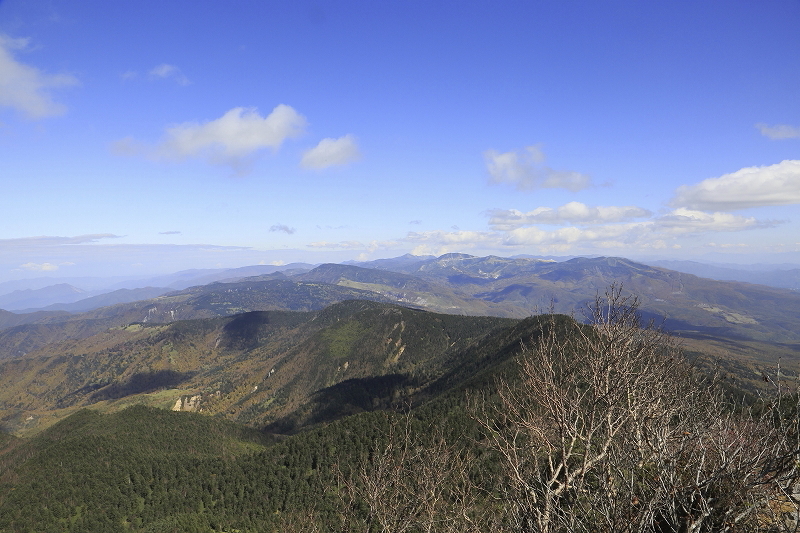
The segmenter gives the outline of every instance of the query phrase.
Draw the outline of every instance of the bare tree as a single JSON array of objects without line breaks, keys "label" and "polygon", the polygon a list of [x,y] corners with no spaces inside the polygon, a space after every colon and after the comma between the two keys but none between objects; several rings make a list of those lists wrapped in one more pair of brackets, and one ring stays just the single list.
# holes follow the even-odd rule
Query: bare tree
[{"label": "bare tree", "polygon": [[407,414],[401,417],[393,417],[384,443],[378,445],[364,455],[355,470],[348,473],[339,472],[339,489],[343,502],[343,521],[345,531],[359,530],[364,532],[399,533],[412,532],[419,533],[465,533],[485,531],[490,516],[485,506],[477,505],[477,492],[469,477],[473,457],[462,447],[448,443],[439,429],[429,428],[429,434],[423,436],[414,431],[412,415]]},{"label": "bare tree", "polygon": [[500,383],[498,407],[482,409],[477,416],[490,448],[498,453],[504,472],[497,485],[509,526],[516,531],[547,533],[567,531],[621,532],[782,531],[797,525],[779,514],[798,510],[789,490],[797,473],[797,437],[769,405],[760,418],[727,400],[715,379],[694,370],[686,361],[674,340],[654,326],[640,327],[637,298],[623,295],[621,287],[613,286],[602,296],[598,296],[589,310],[589,326],[554,315],[541,337],[526,349],[519,366],[519,379]]},{"label": "bare tree", "polygon": [[674,339],[657,328],[640,325],[637,298],[623,295],[622,288],[614,285],[588,308],[588,324],[580,324],[568,317],[551,315],[541,334],[528,345],[519,360],[518,373],[499,382],[496,402],[485,397],[471,409],[491,456],[485,464],[499,466],[496,477],[480,488],[472,479],[476,456],[464,442],[447,441],[439,430],[414,431],[413,416],[390,417],[388,434],[348,473],[339,472],[339,490],[343,503],[343,529],[349,531],[406,533],[505,531],[545,533],[578,532],[607,533],[798,532],[798,431],[798,394],[787,395],[778,379],[774,397],[749,407],[735,403],[724,393],[716,377],[697,371],[687,362]]}]

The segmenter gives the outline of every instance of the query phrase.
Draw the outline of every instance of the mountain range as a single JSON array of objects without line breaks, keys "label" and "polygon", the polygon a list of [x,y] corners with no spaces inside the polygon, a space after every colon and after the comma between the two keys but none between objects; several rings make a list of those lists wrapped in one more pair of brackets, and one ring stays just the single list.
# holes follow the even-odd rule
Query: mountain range
[{"label": "mountain range", "polygon": [[[584,310],[611,288],[636,299],[642,318],[675,333],[691,366],[681,375],[713,396],[710,383],[718,382],[727,399],[758,408],[778,383],[796,379],[800,370],[798,292],[739,282],[721,282],[618,258],[577,258],[561,261],[448,254],[440,257],[406,257],[359,264],[329,264],[278,271],[257,267],[231,272],[183,273],[172,278],[175,284],[203,278],[215,280],[132,302],[133,289],[117,289],[121,302],[81,311],[54,310],[25,313],[0,312],[0,531],[305,531],[342,529],[342,519],[369,527],[368,505],[351,492],[369,481],[404,509],[433,485],[459,500],[462,474],[487,482],[478,492],[464,492],[470,502],[469,521],[478,511],[504,516],[493,491],[507,482],[489,442],[511,420],[499,404],[524,377],[524,355],[542,339],[592,338],[595,331],[582,324]],[[678,426],[674,438],[689,442],[692,432]],[[736,432],[724,430],[719,441],[725,446]],[[453,512],[450,499],[436,513]],[[580,349],[570,356],[589,357],[591,352]]]},{"label": "mountain range", "polygon": [[[613,283],[638,298],[641,315],[680,336],[688,351],[699,357],[720,359],[742,386],[752,388],[764,369],[782,359],[782,372],[796,372],[800,340],[800,293],[739,282],[721,282],[618,258],[576,258],[560,261],[447,254],[440,257],[405,257],[357,265],[327,264],[310,269],[292,268],[288,272],[240,269],[239,274],[255,274],[169,292],[154,298],[111,305],[78,313],[60,311],[0,314],[0,421],[6,429],[24,433],[38,430],[83,406],[113,410],[135,403],[218,414],[237,421],[283,432],[430,393],[434,382],[465,363],[475,345],[485,355],[499,348],[494,335],[506,335],[529,317],[545,312],[572,315],[581,321],[583,309]],[[525,334],[516,334],[511,344],[524,342]],[[335,400],[343,394],[351,400]]]}]

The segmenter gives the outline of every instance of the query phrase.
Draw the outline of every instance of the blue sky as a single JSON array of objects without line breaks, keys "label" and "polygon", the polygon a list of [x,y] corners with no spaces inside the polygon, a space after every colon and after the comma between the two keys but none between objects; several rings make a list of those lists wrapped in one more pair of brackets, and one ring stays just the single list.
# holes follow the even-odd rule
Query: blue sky
[{"label": "blue sky", "polygon": [[361,1],[270,2],[1,0],[0,15],[0,278],[168,272],[182,269],[391,257],[403,254],[592,255],[750,262],[800,262],[800,3],[795,0],[755,1]]}]

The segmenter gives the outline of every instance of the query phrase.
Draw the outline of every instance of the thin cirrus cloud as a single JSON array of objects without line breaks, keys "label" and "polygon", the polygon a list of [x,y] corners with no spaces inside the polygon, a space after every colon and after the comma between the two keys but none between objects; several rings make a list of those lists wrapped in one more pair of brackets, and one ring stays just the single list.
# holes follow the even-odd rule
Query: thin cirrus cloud
[{"label": "thin cirrus cloud", "polygon": [[754,126],[759,130],[762,135],[774,140],[780,140],[796,138],[800,138],[800,127],[796,127],[784,124],[773,125],[771,126],[765,123],[759,123]]},{"label": "thin cirrus cloud", "polygon": [[122,236],[106,233],[101,234],[88,234],[70,237],[52,236],[39,236],[10,239],[0,239],[0,252],[7,249],[12,249],[33,247],[54,246],[96,243],[101,239],[114,238],[119,238]]},{"label": "thin cirrus cloud", "polygon": [[361,157],[354,135],[349,134],[339,138],[326,138],[320,141],[314,148],[307,150],[304,154],[300,164],[303,168],[321,169],[338,165],[344,165],[359,160]]},{"label": "thin cirrus cloud", "polygon": [[[186,86],[192,83],[183,73],[179,67],[165,63],[163,63],[149,70],[146,75],[149,80],[157,81],[158,80],[171,80],[180,85]],[[128,70],[121,74],[121,78],[126,81],[136,80],[140,77],[140,73],[135,70]]]},{"label": "thin cirrus cloud", "polygon": [[652,216],[651,211],[635,206],[588,206],[580,202],[573,201],[557,208],[541,207],[526,213],[513,209],[493,209],[488,212],[490,218],[489,225],[495,230],[506,231],[525,226],[538,224],[553,225],[580,224],[597,224],[619,222]]},{"label": "thin cirrus cloud", "polygon": [[483,153],[491,183],[502,184],[510,184],[523,191],[552,188],[562,188],[575,192],[592,186],[591,179],[588,175],[572,171],[556,170],[544,164],[546,158],[539,145],[531,145],[522,150],[502,153],[492,150],[488,150]]},{"label": "thin cirrus cloud", "polygon": [[152,79],[170,79],[181,85],[187,85],[191,84],[190,80],[186,77],[178,67],[168,64],[162,64],[155,67],[148,72],[148,76]]},{"label": "thin cirrus cloud", "polygon": [[77,85],[78,81],[74,76],[67,74],[47,74],[36,68],[17,61],[14,56],[14,51],[26,50],[29,46],[29,40],[22,38],[12,38],[4,34],[0,34],[0,107],[8,107],[23,113],[30,118],[37,119],[63,114],[66,110],[65,106],[54,101],[51,92],[55,88]]},{"label": "thin cirrus cloud", "polygon": [[710,211],[728,211],[756,207],[800,204],[800,160],[786,160],[773,165],[749,167],[715,178],[709,178],[695,185],[679,187],[670,203],[674,207],[685,207],[690,209]]},{"label": "thin cirrus cloud", "polygon": [[310,243],[306,245],[308,248],[327,249],[366,249],[370,246],[359,241],[350,241],[331,242],[325,241],[319,241]]},{"label": "thin cirrus cloud", "polygon": [[730,213],[720,212],[709,213],[685,208],[678,208],[669,213],[653,220],[654,230],[668,234],[690,234],[714,232],[720,232],[739,231],[751,229],[771,227],[776,226],[775,222],[760,221],[753,217],[746,217]]}]

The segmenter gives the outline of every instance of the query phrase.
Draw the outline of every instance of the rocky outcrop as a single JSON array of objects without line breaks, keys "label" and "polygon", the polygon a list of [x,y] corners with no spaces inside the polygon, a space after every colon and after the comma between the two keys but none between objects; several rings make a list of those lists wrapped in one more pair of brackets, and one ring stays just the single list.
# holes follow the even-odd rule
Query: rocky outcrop
[{"label": "rocky outcrop", "polygon": [[202,395],[198,395],[188,396],[181,396],[176,402],[172,409],[174,411],[188,411],[195,412],[200,410],[200,403],[202,399]]}]

